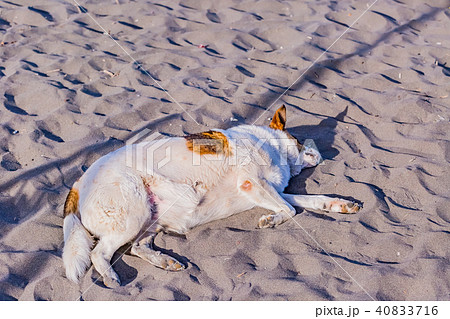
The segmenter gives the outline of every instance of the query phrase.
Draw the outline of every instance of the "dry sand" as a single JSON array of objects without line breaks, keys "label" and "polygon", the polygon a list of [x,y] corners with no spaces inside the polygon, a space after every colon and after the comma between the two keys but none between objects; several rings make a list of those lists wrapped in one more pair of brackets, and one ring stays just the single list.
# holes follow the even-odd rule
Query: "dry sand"
[{"label": "dry sand", "polygon": [[[450,232],[449,188],[450,134],[449,118],[450,64],[450,1],[378,1],[327,53],[323,52],[370,6],[370,1],[234,1],[163,1],[161,5],[145,1],[78,1],[84,8],[77,8],[72,1],[9,1],[0,1],[1,62],[0,149],[0,300],[149,300],[450,300],[449,236]],[[113,291],[94,281],[99,275],[91,268],[78,286],[65,278],[62,260],[62,205],[73,182],[99,157],[122,146],[138,131],[145,128],[173,136],[247,123],[267,124],[272,112],[262,113],[274,102],[273,110],[284,102],[288,108],[288,131],[301,139],[313,139],[323,154],[325,163],[294,178],[288,190],[293,193],[338,194],[364,201],[364,209],[357,215],[326,214],[299,210],[294,219],[274,229],[254,229],[263,210],[256,209],[193,229],[185,239],[159,234],[156,245],[183,257],[189,268],[181,273],[168,273],[127,254],[114,265],[124,284]],[[321,55],[321,59],[279,101],[275,100]],[[112,41],[89,14],[113,37]],[[138,67],[125,50],[143,67]],[[145,71],[158,81],[157,85]]]}]

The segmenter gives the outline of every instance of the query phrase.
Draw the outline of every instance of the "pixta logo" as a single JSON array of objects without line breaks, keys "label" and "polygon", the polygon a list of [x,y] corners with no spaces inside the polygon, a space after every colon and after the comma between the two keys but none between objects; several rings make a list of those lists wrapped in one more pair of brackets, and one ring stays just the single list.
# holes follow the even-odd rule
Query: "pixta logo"
[{"label": "pixta logo", "polygon": [[135,135],[126,142],[126,165],[140,172],[151,175],[153,174],[155,169],[159,169],[171,161],[171,149],[166,143],[170,140],[157,132],[152,132],[148,129],[144,129]]}]

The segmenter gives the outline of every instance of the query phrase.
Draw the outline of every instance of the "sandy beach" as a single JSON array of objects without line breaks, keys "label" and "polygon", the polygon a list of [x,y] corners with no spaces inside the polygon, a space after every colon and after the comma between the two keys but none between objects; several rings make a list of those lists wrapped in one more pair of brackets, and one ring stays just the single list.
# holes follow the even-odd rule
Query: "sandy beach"
[{"label": "sandy beach", "polygon": [[[0,300],[412,300],[450,300],[450,124],[450,1],[388,0],[299,1],[245,0],[204,1],[174,0],[156,2],[123,0],[31,1],[0,1],[0,237]],[[125,252],[124,246],[112,259],[123,284],[118,289],[106,289],[92,266],[77,285],[66,278],[62,261],[63,233],[63,204],[71,186],[96,159],[128,143],[139,132],[145,129],[172,137],[243,124],[267,125],[274,111],[284,103],[288,111],[288,132],[302,140],[313,139],[325,161],[291,180],[287,193],[336,195],[364,202],[364,207],[358,214],[348,215],[298,209],[295,218],[273,229],[256,229],[258,218],[267,212],[260,208],[194,228],[184,238],[159,233],[155,243],[162,251],[175,255],[189,267],[183,272],[169,273]]]}]

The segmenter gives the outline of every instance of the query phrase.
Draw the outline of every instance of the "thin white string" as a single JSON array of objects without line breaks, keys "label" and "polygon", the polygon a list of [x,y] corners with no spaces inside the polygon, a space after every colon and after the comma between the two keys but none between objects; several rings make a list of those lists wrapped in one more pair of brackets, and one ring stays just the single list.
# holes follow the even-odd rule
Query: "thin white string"
[{"label": "thin white string", "polygon": [[375,0],[354,22],[329,46],[324,52],[320,54],[318,58],[296,79],[272,104],[261,113],[261,115],[251,124],[253,125],[268,111],[269,111],[272,106],[288,91],[290,90],[292,86],[296,84],[310,69],[316,64],[321,57],[331,49],[338,40],[340,40],[343,35],[346,34],[349,29],[379,0]]},{"label": "thin white string", "polygon": [[[196,124],[200,126],[200,125],[190,114],[171,94],[160,85],[158,81],[157,81],[150,75],[148,71],[144,69],[140,63],[135,60],[121,44],[112,37],[94,17],[85,10],[80,9],[82,12],[89,16],[89,18],[95,22],[103,31],[105,35],[107,35],[110,39],[114,41],[116,45],[120,47],[122,50],[133,62],[135,64],[147,75],[155,82],[158,87],[162,90],[192,119]],[[72,1],[80,8],[82,6],[75,0]]]},{"label": "thin white string", "polygon": [[[285,214],[289,216],[305,233],[314,241],[316,245],[320,247],[339,267],[368,295],[373,301],[376,301],[364,288],[357,280],[353,277],[338,263],[336,259],[331,256],[317,241],[291,216],[286,212],[282,210]],[[266,190],[256,181],[252,178],[250,178],[251,180],[261,187],[268,196],[282,209],[281,205],[276,201],[270,193]]]}]

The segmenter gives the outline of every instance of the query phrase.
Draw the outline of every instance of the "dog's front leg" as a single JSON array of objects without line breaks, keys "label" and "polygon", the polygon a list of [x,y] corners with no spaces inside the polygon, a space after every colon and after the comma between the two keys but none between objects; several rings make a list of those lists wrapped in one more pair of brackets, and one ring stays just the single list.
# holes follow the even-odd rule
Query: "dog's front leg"
[{"label": "dog's front leg", "polygon": [[343,199],[330,197],[321,195],[302,195],[284,194],[284,193],[280,195],[288,202],[294,206],[300,207],[305,209],[324,210],[322,211],[345,213],[355,213],[359,211],[362,206],[358,203]]},{"label": "dog's front leg", "polygon": [[264,228],[273,227],[284,222],[295,215],[296,211],[288,202],[283,199],[273,186],[263,179],[256,179],[248,177],[249,178],[240,178],[238,182],[239,192],[249,200],[256,206],[264,208],[273,211],[273,213],[267,215],[263,215],[259,220],[258,225],[259,228]]}]

